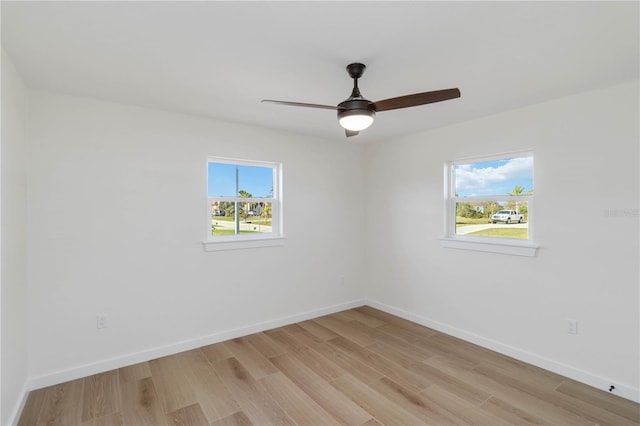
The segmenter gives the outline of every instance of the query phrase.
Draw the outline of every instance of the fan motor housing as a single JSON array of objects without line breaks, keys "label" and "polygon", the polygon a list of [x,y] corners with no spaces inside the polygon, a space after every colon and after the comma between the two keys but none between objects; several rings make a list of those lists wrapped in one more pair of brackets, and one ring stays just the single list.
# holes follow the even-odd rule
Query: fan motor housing
[{"label": "fan motor housing", "polygon": [[360,110],[375,112],[375,110],[372,105],[370,101],[362,99],[348,99],[338,104],[338,118],[341,118],[341,113],[353,111]]}]

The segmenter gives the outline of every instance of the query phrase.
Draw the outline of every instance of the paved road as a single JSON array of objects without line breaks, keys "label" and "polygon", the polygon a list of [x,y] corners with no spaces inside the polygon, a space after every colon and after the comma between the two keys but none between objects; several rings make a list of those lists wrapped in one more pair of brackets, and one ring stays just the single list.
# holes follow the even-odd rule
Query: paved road
[{"label": "paved road", "polygon": [[527,228],[529,224],[525,223],[519,223],[509,224],[499,223],[495,224],[489,223],[487,224],[468,225],[462,226],[457,226],[456,231],[456,235],[463,235],[478,231],[487,229],[492,228]]}]

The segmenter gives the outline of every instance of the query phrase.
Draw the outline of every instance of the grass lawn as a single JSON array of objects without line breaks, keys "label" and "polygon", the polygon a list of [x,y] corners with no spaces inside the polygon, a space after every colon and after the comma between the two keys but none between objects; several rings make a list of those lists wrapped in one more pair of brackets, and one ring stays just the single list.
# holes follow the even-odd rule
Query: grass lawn
[{"label": "grass lawn", "polygon": [[485,224],[490,222],[489,218],[469,218],[457,216],[456,219],[456,225],[461,226],[479,224]]},{"label": "grass lawn", "polygon": [[466,235],[496,237],[508,238],[523,239],[527,240],[528,236],[528,228],[491,228],[474,232],[473,232]]},{"label": "grass lawn", "polygon": [[213,236],[228,235],[233,235],[235,234],[235,230],[231,229],[212,229],[212,234]]},{"label": "grass lawn", "polygon": [[[212,236],[229,235],[233,235],[235,234],[235,230],[231,229],[215,229],[217,230],[212,230]],[[259,233],[256,231],[241,230],[240,232],[241,234],[250,233]]]},{"label": "grass lawn", "polygon": [[[488,218],[469,218],[457,216],[456,219],[456,225],[459,226],[473,225],[478,224],[482,224],[491,223],[491,220]],[[526,218],[525,216],[525,221],[523,222],[526,222]]]},{"label": "grass lawn", "polygon": [[[241,222],[245,222],[248,221],[252,223],[271,226],[272,222],[271,217],[266,219],[258,216],[248,216],[245,220],[241,219]],[[234,222],[234,216],[212,216],[212,224],[216,225],[215,222]]]}]

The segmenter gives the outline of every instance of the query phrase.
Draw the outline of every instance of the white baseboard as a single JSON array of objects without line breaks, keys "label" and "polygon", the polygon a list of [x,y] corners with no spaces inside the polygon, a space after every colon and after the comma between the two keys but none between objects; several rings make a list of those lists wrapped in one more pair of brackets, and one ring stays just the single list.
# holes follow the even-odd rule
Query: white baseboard
[{"label": "white baseboard", "polygon": [[29,390],[28,387],[28,382],[25,383],[20,393],[21,396],[19,402],[18,400],[12,411],[10,417],[9,416],[10,421],[9,425],[17,425],[20,416],[23,410],[27,400]]},{"label": "white baseboard", "polygon": [[364,305],[367,303],[364,299],[353,300],[353,301],[334,305],[289,316],[224,331],[142,351],[99,361],[29,379],[28,384],[28,390],[33,390],[104,372],[134,364],[166,356],[239,337],[307,320]]},{"label": "white baseboard", "polygon": [[464,330],[408,312],[398,308],[371,300],[366,300],[366,304],[380,310],[441,332],[478,345],[566,377],[604,391],[609,392],[610,385],[615,385],[615,389],[612,393],[621,397],[640,403],[640,389],[617,382],[542,356],[469,332]]}]

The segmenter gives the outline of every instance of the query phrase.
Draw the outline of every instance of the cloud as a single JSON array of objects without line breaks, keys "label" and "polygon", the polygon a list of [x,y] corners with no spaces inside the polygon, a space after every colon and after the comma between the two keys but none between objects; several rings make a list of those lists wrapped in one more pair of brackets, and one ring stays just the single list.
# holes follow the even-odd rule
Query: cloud
[{"label": "cloud", "polygon": [[[471,195],[472,192],[487,195],[501,195],[505,193],[505,188],[513,189],[516,184],[521,184],[522,181],[530,182],[532,186],[533,166],[533,157],[521,157],[506,160],[460,165],[456,165],[455,169],[456,189],[459,194]],[[527,187],[526,191],[533,188]]]}]

